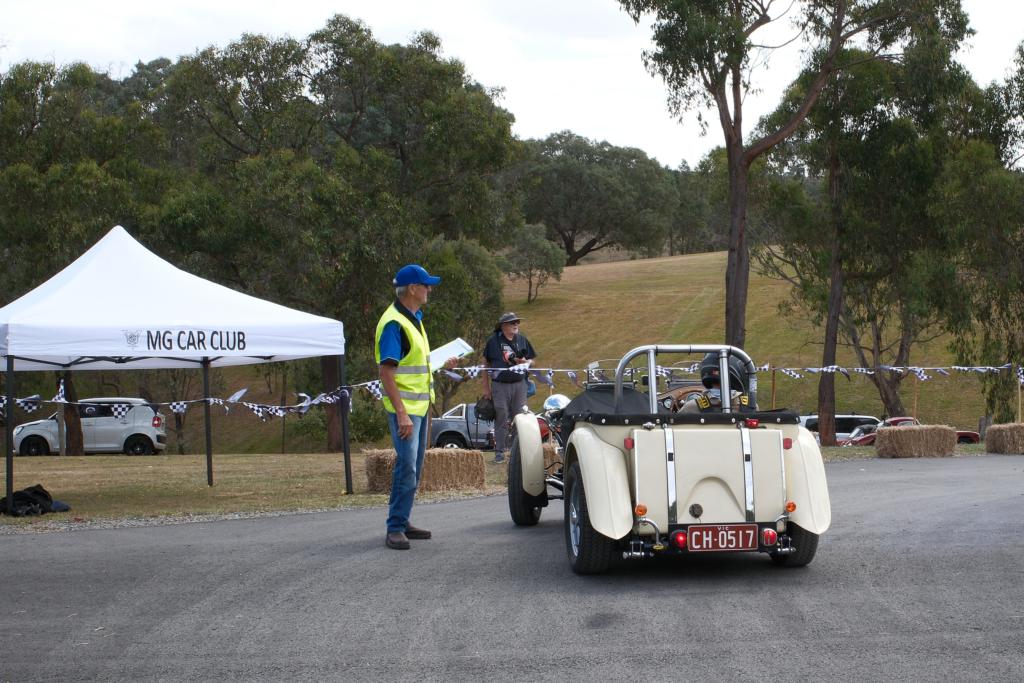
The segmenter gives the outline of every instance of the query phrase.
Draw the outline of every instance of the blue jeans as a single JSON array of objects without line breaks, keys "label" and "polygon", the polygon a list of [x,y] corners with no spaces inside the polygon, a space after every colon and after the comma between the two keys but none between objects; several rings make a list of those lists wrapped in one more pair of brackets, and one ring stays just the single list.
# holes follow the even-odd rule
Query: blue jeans
[{"label": "blue jeans", "polygon": [[389,515],[387,521],[387,532],[405,532],[408,525],[415,494],[420,480],[427,441],[428,418],[424,416],[409,415],[413,425],[412,433],[408,439],[401,439],[398,434],[398,423],[396,414],[387,412],[388,420],[396,457],[389,503]]}]

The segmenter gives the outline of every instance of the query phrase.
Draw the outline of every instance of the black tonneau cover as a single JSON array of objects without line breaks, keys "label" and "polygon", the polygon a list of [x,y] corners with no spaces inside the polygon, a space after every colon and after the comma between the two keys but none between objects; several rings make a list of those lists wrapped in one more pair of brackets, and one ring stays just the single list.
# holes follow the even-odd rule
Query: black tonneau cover
[{"label": "black tonneau cover", "polygon": [[595,424],[624,425],[640,425],[650,422],[657,424],[714,424],[723,425],[734,424],[741,419],[757,419],[766,424],[799,424],[799,414],[787,409],[733,413],[673,413],[660,405],[657,414],[649,413],[649,396],[628,385],[623,387],[622,413],[615,413],[614,385],[601,385],[589,386],[585,391],[573,398],[563,411],[562,425],[567,434],[577,421]]}]

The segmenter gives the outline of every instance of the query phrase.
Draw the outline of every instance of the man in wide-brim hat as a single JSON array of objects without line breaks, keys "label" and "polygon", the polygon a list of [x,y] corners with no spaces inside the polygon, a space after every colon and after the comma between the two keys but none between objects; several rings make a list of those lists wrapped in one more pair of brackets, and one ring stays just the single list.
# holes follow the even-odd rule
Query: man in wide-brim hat
[{"label": "man in wide-brim hat", "polygon": [[526,370],[536,357],[535,351],[527,337],[519,332],[522,319],[513,312],[507,312],[501,316],[484,350],[484,358],[488,371],[483,373],[484,396],[492,399],[495,407],[495,462],[504,462],[507,446],[510,417],[521,411],[526,404],[528,375]]}]

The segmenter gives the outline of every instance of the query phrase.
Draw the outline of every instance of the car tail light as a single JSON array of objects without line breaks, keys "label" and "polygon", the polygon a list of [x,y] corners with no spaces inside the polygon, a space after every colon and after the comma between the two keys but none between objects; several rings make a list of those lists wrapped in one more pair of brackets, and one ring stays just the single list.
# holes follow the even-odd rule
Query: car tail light
[{"label": "car tail light", "polygon": [[163,418],[159,415],[155,415],[152,419],[152,426],[155,428],[161,428],[163,423]]},{"label": "car tail light", "polygon": [[538,418],[538,424],[540,432],[541,438],[544,439],[548,437],[551,431],[545,421]]},{"label": "car tail light", "polygon": [[626,437],[623,442],[625,450],[633,450],[635,445],[635,440],[631,437]]},{"label": "car tail light", "polygon": [[644,517],[647,513],[648,509],[646,505],[642,503],[638,503],[635,507],[635,512],[636,516],[640,517]]},{"label": "car tail light", "polygon": [[792,438],[786,437],[783,440],[783,447],[786,451],[787,450],[791,449],[793,445],[793,441]]},{"label": "car tail light", "polygon": [[759,426],[759,419],[752,418],[748,418],[744,421],[747,428],[754,429]]},{"label": "car tail light", "polygon": [[685,530],[679,530],[672,534],[671,538],[673,545],[679,549],[684,550],[687,548],[687,534]]},{"label": "car tail light", "polygon": [[795,502],[791,500],[786,503],[785,510],[788,514],[793,512],[798,508]]},{"label": "car tail light", "polygon": [[778,539],[778,535],[776,531],[767,527],[762,530],[762,544],[766,546],[772,546],[776,544]]}]

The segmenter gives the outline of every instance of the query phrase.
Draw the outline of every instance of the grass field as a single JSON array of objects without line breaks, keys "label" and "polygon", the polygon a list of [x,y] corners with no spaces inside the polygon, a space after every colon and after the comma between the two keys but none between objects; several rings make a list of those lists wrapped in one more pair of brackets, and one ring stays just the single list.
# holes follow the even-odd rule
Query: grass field
[{"label": "grass field", "polygon": [[[635,346],[654,343],[720,343],[724,337],[724,280],[726,253],[715,253],[593,264],[566,269],[560,282],[553,282],[542,290],[539,299],[527,305],[525,287],[513,283],[506,288],[506,305],[524,318],[523,329],[538,350],[538,367],[578,368],[595,359],[616,359]],[[769,363],[774,367],[820,367],[822,332],[803,319],[779,315],[778,305],[788,297],[788,285],[751,273],[747,314],[747,351],[758,365]],[[920,383],[915,377],[903,381],[902,392],[906,408],[924,423],[947,424],[963,429],[977,429],[984,407],[977,375],[955,374]],[[804,413],[817,411],[817,376],[805,374],[799,381],[778,373],[762,373],[759,377],[759,403],[770,408],[773,383],[776,407],[789,407]],[[880,415],[883,409],[874,386],[865,376],[853,375],[849,381],[839,374],[836,382],[837,412]],[[942,338],[913,351],[911,364],[923,366],[952,365],[952,358]],[[860,365],[851,352],[840,348],[838,363],[844,366]],[[571,394],[577,390],[557,375],[558,391]]]}]

